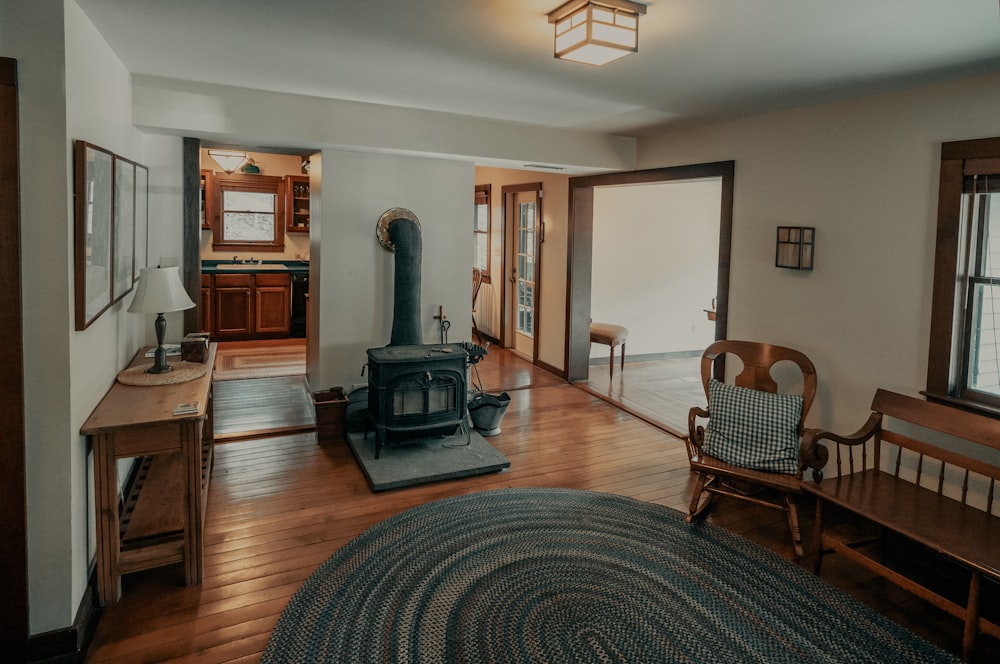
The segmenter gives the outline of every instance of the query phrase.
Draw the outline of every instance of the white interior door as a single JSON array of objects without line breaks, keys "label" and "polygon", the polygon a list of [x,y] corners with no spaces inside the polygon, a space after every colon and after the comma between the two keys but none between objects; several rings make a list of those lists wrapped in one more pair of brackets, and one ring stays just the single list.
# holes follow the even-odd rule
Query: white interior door
[{"label": "white interior door", "polygon": [[516,259],[514,276],[515,290],[514,347],[516,352],[532,357],[534,348],[535,322],[535,305],[537,289],[537,232],[537,200],[534,192],[521,192],[517,197]]},{"label": "white interior door", "polygon": [[535,338],[537,319],[536,313],[538,286],[538,237],[539,197],[537,191],[517,191],[510,195],[508,210],[510,235],[509,240],[509,282],[511,287],[508,302],[508,317],[511,327],[510,347],[518,354],[534,360]]}]

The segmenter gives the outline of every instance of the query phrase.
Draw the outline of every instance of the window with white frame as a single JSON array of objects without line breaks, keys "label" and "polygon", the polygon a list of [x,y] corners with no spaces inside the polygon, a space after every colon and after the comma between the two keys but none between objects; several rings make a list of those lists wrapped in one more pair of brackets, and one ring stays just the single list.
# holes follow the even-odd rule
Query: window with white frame
[{"label": "window with white frame", "polygon": [[283,191],[283,178],[258,175],[230,175],[215,177],[217,194],[214,198],[218,207],[217,224],[213,234],[213,249],[230,249],[280,251],[284,248]]},{"label": "window with white frame", "polygon": [[1000,142],[1000,138],[943,143],[938,208],[938,225],[927,388],[928,397],[960,402],[964,406],[1000,413]]},{"label": "window with white frame", "polygon": [[475,186],[474,209],[474,252],[473,267],[481,270],[483,274],[483,280],[488,282],[490,271],[490,239],[491,233],[490,184]]}]

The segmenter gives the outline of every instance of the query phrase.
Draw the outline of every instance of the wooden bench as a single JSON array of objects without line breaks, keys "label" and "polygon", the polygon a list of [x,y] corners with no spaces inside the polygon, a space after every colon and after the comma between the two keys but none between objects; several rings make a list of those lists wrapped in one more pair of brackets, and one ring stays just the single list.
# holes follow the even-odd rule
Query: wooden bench
[{"label": "wooden bench", "polygon": [[[979,615],[983,577],[1000,582],[1000,507],[994,499],[1000,473],[1000,420],[880,389],[876,392],[867,423],[856,433],[844,436],[825,431],[807,430],[803,444],[815,454],[822,441],[835,443],[830,459],[835,460],[837,476],[824,480],[821,470],[813,470],[813,482],[803,482],[803,490],[816,497],[815,550],[814,572],[819,575],[824,553],[829,550],[839,553],[964,621],[963,658],[970,659],[978,632],[1000,638],[1000,625]],[[884,553],[885,536],[894,532],[904,542],[915,543],[957,564],[969,590],[958,599],[949,597],[887,562]],[[824,520],[824,508],[841,508],[841,514],[856,514],[876,537],[858,539],[857,527],[848,527],[849,518]],[[963,448],[964,454],[941,446],[942,435],[962,440],[953,446]]]}]

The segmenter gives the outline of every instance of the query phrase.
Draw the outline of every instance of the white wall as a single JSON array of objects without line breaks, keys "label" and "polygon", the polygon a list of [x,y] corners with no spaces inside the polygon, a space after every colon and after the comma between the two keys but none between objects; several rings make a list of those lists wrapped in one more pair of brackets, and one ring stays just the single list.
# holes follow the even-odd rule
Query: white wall
[{"label": "white wall", "polygon": [[425,343],[439,342],[439,324],[434,318],[440,304],[451,323],[449,342],[470,341],[471,287],[470,269],[473,247],[471,224],[474,185],[473,166],[466,162],[331,150],[322,151],[321,220],[314,215],[312,224],[321,223],[312,233],[310,296],[311,317],[318,318],[318,334],[310,334],[308,381],[313,391],[342,385],[347,390],[368,380],[361,373],[368,348],[385,346],[389,342],[392,324],[394,255],[383,248],[376,239],[376,224],[384,212],[397,206],[411,210],[420,221],[422,245],[421,310]]},{"label": "white wall", "polygon": [[[593,217],[593,256],[591,290],[591,316],[594,321],[623,325],[630,329],[626,348],[628,356],[681,351],[701,351],[714,341],[714,323],[708,320],[704,310],[711,309],[717,283],[721,187],[720,179],[594,188]],[[608,346],[591,344],[591,358],[607,359]]]},{"label": "white wall", "polygon": [[631,169],[635,162],[635,139],[578,130],[535,126],[421,110],[248,89],[137,75],[134,79],[133,113],[137,126],[151,132],[199,136],[221,142],[301,148],[333,147],[371,151],[405,153],[417,156],[463,159],[480,163],[509,162],[519,167],[526,163],[540,163],[590,171]]},{"label": "white wall", "polygon": [[5,1],[1,35],[4,54],[18,59],[21,151],[22,285],[24,302],[45,305],[25,307],[24,316],[30,630],[33,635],[71,625],[86,586],[92,554],[93,510],[88,476],[90,465],[87,444],[79,434],[81,425],[114,380],[117,372],[141,344],[143,321],[123,313],[129,297],[106,312],[85,331],[74,331],[72,141],[80,138],[141,162],[143,157],[140,135],[130,124],[130,76],[73,0]]},{"label": "white wall", "polygon": [[541,262],[538,321],[539,326],[537,330],[540,361],[558,370],[564,369],[564,355],[566,327],[566,298],[568,242],[568,175],[523,170],[477,167],[475,173],[475,185],[491,184],[490,204],[491,208],[491,284],[484,283],[480,291],[477,309],[477,324],[482,332],[499,339],[501,320],[501,299],[503,275],[504,218],[502,186],[542,182],[542,221],[545,225],[545,235],[540,247]]},{"label": "white wall", "polygon": [[[639,138],[639,168],[645,168],[735,159],[735,183],[728,337],[764,340],[799,348],[815,362],[820,382],[818,400],[807,424],[849,430],[862,424],[877,386],[912,394],[925,388],[932,287],[940,145],[944,141],[990,137],[1000,135],[1000,76],[990,76],[696,128],[657,131]],[[776,225],[816,226],[816,260],[813,272],[798,272],[773,267]]]}]

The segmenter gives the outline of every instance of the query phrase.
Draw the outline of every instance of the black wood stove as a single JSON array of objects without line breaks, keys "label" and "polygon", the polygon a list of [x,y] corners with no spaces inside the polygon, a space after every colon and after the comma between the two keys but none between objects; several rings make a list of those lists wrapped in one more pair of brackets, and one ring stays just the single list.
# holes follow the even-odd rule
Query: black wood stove
[{"label": "black wood stove", "polygon": [[379,458],[382,446],[387,442],[395,442],[455,434],[458,429],[466,426],[467,408],[466,375],[469,354],[462,344],[438,344],[434,345],[407,345],[368,349],[368,420],[375,430],[375,458]]}]

